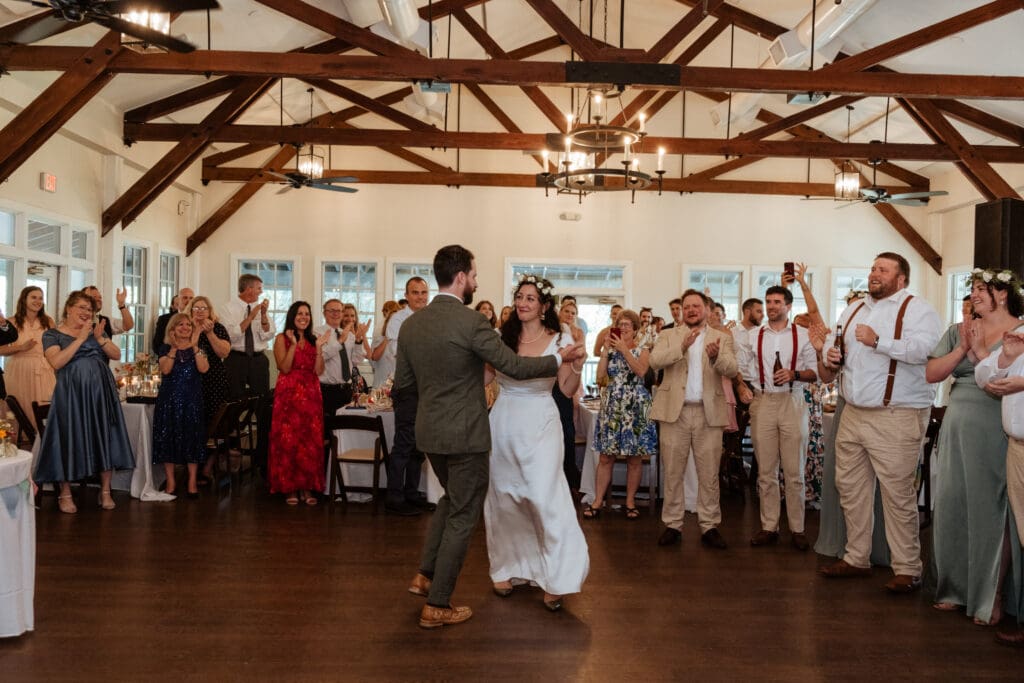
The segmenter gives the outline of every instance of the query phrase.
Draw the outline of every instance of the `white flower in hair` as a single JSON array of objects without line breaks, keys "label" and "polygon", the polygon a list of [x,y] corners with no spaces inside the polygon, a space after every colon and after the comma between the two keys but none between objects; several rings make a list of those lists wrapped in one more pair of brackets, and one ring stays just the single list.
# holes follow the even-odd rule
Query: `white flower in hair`
[{"label": "white flower in hair", "polygon": [[987,283],[991,282],[992,278],[992,273],[988,271],[986,271],[982,273],[982,278],[985,283]]},{"label": "white flower in hair", "polygon": [[972,275],[976,275],[982,273],[984,269],[978,268],[977,267],[971,270]]},{"label": "white flower in hair", "polygon": [[997,275],[997,279],[1002,282],[1007,283],[1011,281],[1012,276],[1010,272],[1004,270]]}]

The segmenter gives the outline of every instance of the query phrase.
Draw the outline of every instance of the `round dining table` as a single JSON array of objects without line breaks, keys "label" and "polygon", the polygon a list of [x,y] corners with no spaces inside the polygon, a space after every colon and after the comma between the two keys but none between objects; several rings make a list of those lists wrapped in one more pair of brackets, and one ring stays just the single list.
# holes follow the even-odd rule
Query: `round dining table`
[{"label": "round dining table", "polygon": [[34,498],[30,481],[32,454],[27,451],[19,451],[14,457],[0,457],[0,637],[14,637],[34,629],[34,617],[33,604],[35,575],[36,529]]}]

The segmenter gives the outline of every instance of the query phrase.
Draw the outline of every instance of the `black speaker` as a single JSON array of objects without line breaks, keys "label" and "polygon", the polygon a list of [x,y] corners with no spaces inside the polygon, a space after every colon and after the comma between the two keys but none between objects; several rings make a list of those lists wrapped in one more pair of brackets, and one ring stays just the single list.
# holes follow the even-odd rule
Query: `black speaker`
[{"label": "black speaker", "polygon": [[1018,199],[1005,198],[976,205],[974,253],[974,266],[984,268],[1009,268],[1020,275],[1024,269],[1024,201]]}]

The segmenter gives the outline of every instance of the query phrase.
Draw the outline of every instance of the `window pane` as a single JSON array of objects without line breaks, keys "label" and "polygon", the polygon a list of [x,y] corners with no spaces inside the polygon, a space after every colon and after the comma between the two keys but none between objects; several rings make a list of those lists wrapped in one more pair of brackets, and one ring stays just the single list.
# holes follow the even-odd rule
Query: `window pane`
[{"label": "window pane", "polygon": [[837,319],[847,307],[846,298],[851,291],[867,291],[869,270],[865,269],[860,271],[852,271],[839,274],[835,276],[833,286],[835,310]]},{"label": "window pane", "polygon": [[90,282],[92,271],[72,268],[70,271],[70,287],[72,291],[79,290],[85,287]]},{"label": "window pane", "polygon": [[335,298],[356,305],[359,321],[363,323],[370,319],[376,313],[376,263],[354,263],[328,262],[323,264],[322,285],[324,300]]},{"label": "window pane", "polygon": [[160,267],[158,287],[159,287],[159,306],[162,311],[169,309],[173,298],[179,292],[179,257],[173,254],[161,253],[160,258]]},{"label": "window pane", "polygon": [[740,317],[740,311],[743,273],[739,271],[724,271],[708,270],[706,271],[690,271],[688,287],[705,293],[717,302],[723,304],[728,319],[737,321]]},{"label": "window pane", "polygon": [[15,219],[14,214],[0,211],[0,244],[10,245],[14,245],[15,241]]},{"label": "window pane", "polygon": [[964,272],[958,272],[950,274],[950,303],[948,309],[948,321],[950,324],[962,322],[963,318],[962,313],[963,298],[970,294],[969,278],[971,274],[969,270]]},{"label": "window pane", "polygon": [[562,265],[518,263],[512,265],[513,273],[513,282],[518,281],[520,275],[531,274],[539,275],[548,279],[554,284],[556,292],[570,294],[592,290],[623,289],[624,266],[586,265]]},{"label": "window pane", "polygon": [[[757,277],[757,286],[753,295],[755,297],[763,300],[765,291],[772,286],[776,286],[781,284],[781,273],[758,272]],[[802,287],[797,283],[793,283],[790,288],[793,298],[793,302],[791,308],[790,319],[792,319],[797,315],[807,312],[807,304],[804,296]],[[809,287],[813,290],[813,283],[814,281],[812,273],[806,273],[805,278]]]},{"label": "window pane", "polygon": [[54,254],[59,254],[61,246],[61,226],[43,222],[38,220],[30,219],[28,223],[28,247],[30,250]]},{"label": "window pane", "polygon": [[[130,331],[114,337],[115,341],[122,349],[122,362],[133,362],[138,355],[146,352],[148,333],[148,311],[146,286],[148,249],[132,245],[125,245],[123,251],[122,275],[123,279],[122,285],[127,293],[127,304],[134,320],[134,328]],[[109,314],[116,315],[116,308]]]},{"label": "window pane", "polygon": [[293,261],[239,261],[239,274],[254,274],[261,278],[263,285],[263,297],[270,301],[268,312],[273,316],[278,332],[283,330],[288,308],[293,304]]},{"label": "window pane", "polygon": [[89,233],[84,231],[72,230],[71,255],[73,258],[86,259],[88,255],[88,243]]},{"label": "window pane", "polygon": [[422,278],[427,282],[429,295],[431,301],[438,291],[435,279],[433,273],[432,265],[428,264],[395,264],[393,274],[392,291],[394,300],[398,300],[405,297],[405,287],[408,280],[412,277],[417,276]]}]

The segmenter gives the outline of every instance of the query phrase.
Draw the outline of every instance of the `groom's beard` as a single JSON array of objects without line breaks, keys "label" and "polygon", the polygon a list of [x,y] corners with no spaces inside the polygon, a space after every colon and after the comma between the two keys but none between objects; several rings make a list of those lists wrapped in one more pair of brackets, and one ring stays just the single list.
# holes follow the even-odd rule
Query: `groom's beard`
[{"label": "groom's beard", "polygon": [[468,284],[467,284],[462,296],[462,298],[464,305],[469,305],[472,303],[474,295],[474,289]]}]

